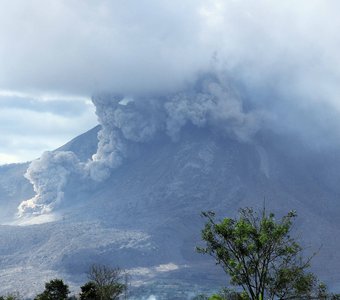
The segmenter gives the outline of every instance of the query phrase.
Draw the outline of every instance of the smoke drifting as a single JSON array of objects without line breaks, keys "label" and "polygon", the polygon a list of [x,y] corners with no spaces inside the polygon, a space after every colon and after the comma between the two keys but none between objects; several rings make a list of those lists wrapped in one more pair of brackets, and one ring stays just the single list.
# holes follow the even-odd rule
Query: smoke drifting
[{"label": "smoke drifting", "polygon": [[[49,153],[31,164],[27,175],[37,193],[36,197],[21,204],[20,214],[41,213],[53,210],[63,198],[63,191],[68,178],[78,173],[89,180],[102,181],[109,177],[112,171],[123,163],[137,145],[153,140],[157,135],[162,134],[175,141],[180,138],[182,129],[189,124],[198,127],[211,127],[242,142],[249,142],[258,129],[264,126],[276,131],[300,136],[313,148],[340,140],[339,127],[340,64],[339,1],[334,0],[270,1],[197,0],[179,1],[146,0],[142,2],[101,0],[92,2],[59,0],[26,2],[11,0],[0,13],[0,58],[0,89],[52,91],[62,94],[92,95],[99,123],[102,127],[98,137],[98,150],[89,162],[81,162],[70,153]],[[198,74],[215,74],[202,79]],[[18,21],[11,27],[13,19]]]},{"label": "smoke drifting", "polygon": [[104,94],[93,96],[93,102],[96,108],[96,112],[101,129],[98,135],[98,149],[89,162],[81,162],[73,152],[46,152],[37,160],[32,162],[27,171],[26,177],[33,185],[36,196],[20,204],[19,209],[19,216],[49,213],[63,200],[63,190],[70,176],[79,176],[97,181],[102,181],[108,178],[113,170],[121,165],[129,156],[130,151],[138,144],[146,143],[160,134],[166,135],[174,141],[179,140],[182,128],[189,124],[198,127],[212,127],[224,134],[231,136],[242,142],[250,141],[253,135],[258,129],[263,118],[263,113],[259,111],[244,111],[241,99],[236,96],[226,84],[216,77],[201,80],[187,90],[168,95],[149,97],[127,97]]},{"label": "smoke drifting", "polygon": [[25,176],[33,185],[34,191],[36,192],[36,196],[28,200],[21,203],[18,208],[18,215],[22,216],[26,214],[39,214],[50,213],[63,199],[63,189],[70,175],[82,174],[81,165],[75,154],[72,152],[60,152],[46,152],[38,159],[31,163],[25,175]]},{"label": "smoke drifting", "polygon": [[180,133],[181,128],[185,126],[186,123],[190,123],[198,127],[213,126],[234,136],[241,141],[246,141],[250,139],[253,133],[255,133],[258,129],[261,113],[257,111],[245,112],[242,106],[242,101],[234,95],[229,89],[227,81],[214,82],[208,81],[203,82],[202,91],[198,93],[186,92],[180,93],[174,96],[170,101],[166,102],[164,106],[167,114],[166,127],[168,134],[175,140]]}]

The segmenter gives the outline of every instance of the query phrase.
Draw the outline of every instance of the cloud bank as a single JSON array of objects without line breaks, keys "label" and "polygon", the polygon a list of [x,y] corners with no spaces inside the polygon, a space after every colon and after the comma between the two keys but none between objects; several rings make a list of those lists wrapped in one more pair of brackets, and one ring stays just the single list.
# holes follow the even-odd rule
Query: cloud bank
[{"label": "cloud bank", "polygon": [[120,1],[100,0],[96,1],[64,0],[31,0],[23,2],[18,0],[0,0],[0,7],[0,89],[31,90],[89,95],[103,91],[127,94],[171,91],[182,88],[188,82],[192,82],[199,71],[209,71],[213,68],[220,68],[238,78],[253,88],[267,87],[269,83],[283,97],[292,93],[297,97],[307,98],[311,101],[327,101],[338,108],[338,89],[340,54],[340,38],[337,31],[340,21],[337,14],[340,4],[335,0],[270,1],[266,0],[253,1],[215,0],[162,1],[156,0],[136,1],[132,0]]},{"label": "cloud bank", "polygon": [[195,30],[202,25],[197,5],[199,1],[188,1],[187,3],[149,0],[141,2],[133,1],[81,1],[53,0],[49,2],[36,0],[25,1],[1,1],[2,6],[0,17],[0,43],[5,47],[1,47],[0,54],[0,67],[3,71],[0,77],[0,87],[10,89],[33,89],[81,94],[89,94],[103,90],[123,92],[155,90],[157,86],[161,90],[179,85],[209,61],[210,56],[200,40],[200,33]]},{"label": "cloud bank", "polygon": [[[238,84],[253,106],[261,106],[274,114],[283,130],[300,130],[300,134],[313,134],[309,128],[313,124],[324,127],[318,114],[320,110],[327,112],[334,110],[339,114],[340,46],[340,37],[337,30],[340,26],[338,15],[340,3],[335,0],[268,1],[202,0],[174,1],[150,0],[142,1],[128,0],[124,1],[36,0],[0,0],[0,89],[19,91],[32,91],[90,96],[104,91],[133,96],[173,93],[182,90],[197,80],[199,74],[218,71],[226,74]],[[337,125],[337,115],[331,117],[330,131]],[[301,114],[309,116],[301,121]]]}]

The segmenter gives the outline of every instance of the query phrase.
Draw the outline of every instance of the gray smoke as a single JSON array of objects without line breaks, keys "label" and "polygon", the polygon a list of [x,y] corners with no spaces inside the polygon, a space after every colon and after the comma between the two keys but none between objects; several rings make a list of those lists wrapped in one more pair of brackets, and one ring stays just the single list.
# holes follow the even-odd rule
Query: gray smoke
[{"label": "gray smoke", "polygon": [[18,208],[18,216],[21,217],[25,215],[31,215],[50,213],[63,199],[64,195],[63,190],[70,175],[82,175],[83,173],[80,163],[74,152],[58,151],[56,152],[46,152],[38,159],[31,163],[25,175],[25,176],[32,184],[36,195],[32,198],[21,203]]},{"label": "gray smoke", "polygon": [[[40,160],[32,163],[27,174],[37,193],[36,197],[20,205],[21,214],[32,211],[39,213],[53,210],[63,199],[63,192],[68,179],[79,172],[86,178],[98,181],[104,180],[129,157],[134,147],[152,140],[159,134],[164,134],[176,142],[185,126],[211,127],[242,142],[250,142],[255,132],[264,126],[276,131],[301,136],[312,147],[322,147],[340,140],[339,123],[340,36],[338,32],[340,21],[338,14],[340,2],[335,0],[270,1],[198,0],[178,1],[149,0],[145,2],[100,0],[96,1],[38,0],[27,1],[11,0],[0,11],[0,44],[5,46],[0,48],[0,88],[21,91],[33,90],[82,95],[87,95],[101,91],[113,91],[122,95],[98,94],[93,99],[101,129],[98,138],[98,149],[90,162],[79,162],[76,158],[70,159],[68,154],[44,154]],[[218,73],[217,78],[195,82],[198,73]],[[222,78],[220,74],[232,77],[232,80]]]},{"label": "gray smoke", "polygon": [[241,99],[232,92],[227,83],[216,77],[202,80],[194,86],[190,86],[187,90],[163,96],[137,97],[118,96],[110,94],[104,94],[93,96],[93,102],[96,108],[96,112],[101,129],[98,135],[98,149],[89,162],[80,162],[74,153],[61,151],[44,153],[40,159],[32,162],[25,176],[33,185],[36,196],[20,204],[19,209],[19,216],[30,214],[42,214],[51,212],[63,200],[65,187],[70,176],[80,175],[84,178],[89,178],[96,181],[102,181],[108,178],[113,170],[121,165],[129,156],[130,150],[136,146],[151,141],[159,134],[163,134],[175,141],[180,140],[181,130],[188,124],[201,128],[209,126],[242,142],[249,142],[260,126],[264,114],[259,111],[245,111]]},{"label": "gray smoke", "polygon": [[213,126],[234,136],[241,141],[246,141],[250,139],[254,133],[258,130],[261,119],[261,113],[258,111],[245,112],[242,105],[242,101],[238,98],[221,82],[208,81],[204,83],[203,90],[198,93],[180,93],[175,95],[168,101],[164,105],[167,115],[166,124],[167,132],[172,138],[176,139],[180,132],[181,128],[190,123],[198,127]]}]

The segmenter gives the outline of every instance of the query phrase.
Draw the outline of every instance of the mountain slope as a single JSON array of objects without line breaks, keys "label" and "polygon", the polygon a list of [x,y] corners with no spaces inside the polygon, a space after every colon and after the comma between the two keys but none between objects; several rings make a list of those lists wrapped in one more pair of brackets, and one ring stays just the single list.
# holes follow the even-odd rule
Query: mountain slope
[{"label": "mountain slope", "polygon": [[[333,150],[319,152],[306,149],[299,141],[276,135],[270,132],[259,132],[251,142],[241,142],[205,128],[199,128],[188,125],[182,130],[179,140],[175,141],[164,135],[159,135],[151,141],[141,144],[130,142],[131,154],[120,167],[113,170],[111,176],[104,182],[95,182],[85,178],[71,178],[65,188],[63,201],[55,212],[59,221],[37,225],[25,226],[0,226],[1,254],[1,273],[4,282],[3,291],[17,289],[31,295],[42,287],[44,280],[61,275],[75,287],[86,280],[85,273],[90,264],[95,262],[116,265],[129,269],[135,286],[143,282],[149,284],[148,291],[164,295],[159,299],[175,299],[174,290],[185,291],[187,296],[195,289],[211,288],[224,284],[224,278],[211,259],[196,254],[194,249],[200,242],[200,232],[204,221],[199,217],[201,210],[215,210],[220,216],[236,214],[238,208],[246,206],[260,208],[265,204],[271,210],[281,215],[292,209],[297,210],[299,216],[296,231],[301,232],[305,243],[314,250],[324,244],[315,260],[315,269],[321,277],[332,285],[340,279],[338,274],[340,254],[334,251],[339,246],[333,237],[340,235],[340,227],[338,197],[340,189],[337,185],[340,179],[337,171],[340,166],[340,156]],[[61,148],[61,150],[72,150],[85,162],[95,151],[97,127]],[[11,174],[17,181],[10,180],[14,183],[21,182],[22,169],[17,166],[7,166],[2,173],[1,182],[6,174]],[[142,287],[136,288],[137,293],[144,293]],[[32,280],[41,284],[32,288]],[[26,191],[29,197],[32,191]],[[8,205],[13,209],[16,205]],[[292,143],[297,147],[290,147]]]}]

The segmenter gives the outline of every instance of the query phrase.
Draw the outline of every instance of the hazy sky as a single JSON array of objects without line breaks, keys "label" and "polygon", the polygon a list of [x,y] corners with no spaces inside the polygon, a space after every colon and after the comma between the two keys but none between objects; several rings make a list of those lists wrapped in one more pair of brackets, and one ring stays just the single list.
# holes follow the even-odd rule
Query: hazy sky
[{"label": "hazy sky", "polygon": [[[281,119],[282,128],[296,127],[300,118],[310,117],[310,121],[301,126],[306,133],[320,130],[323,134],[331,129],[338,133],[340,102],[340,36],[338,32],[340,25],[340,2],[336,0],[287,0],[283,1],[257,0],[133,0],[0,0],[0,163],[29,160],[39,156],[42,151],[56,148],[78,134],[96,125],[94,109],[90,102],[91,94],[103,91],[111,91],[128,94],[163,93],[179,89],[192,81],[199,72],[218,71],[226,73],[244,86],[244,90],[256,105],[263,106],[274,112],[276,117]],[[332,111],[331,118],[319,111]]]},{"label": "hazy sky", "polygon": [[71,139],[89,129],[97,124],[93,104],[89,98],[75,96],[68,98],[64,96],[46,96],[23,93],[0,91],[0,163],[6,163],[26,161],[39,157],[42,151],[55,149]]}]

